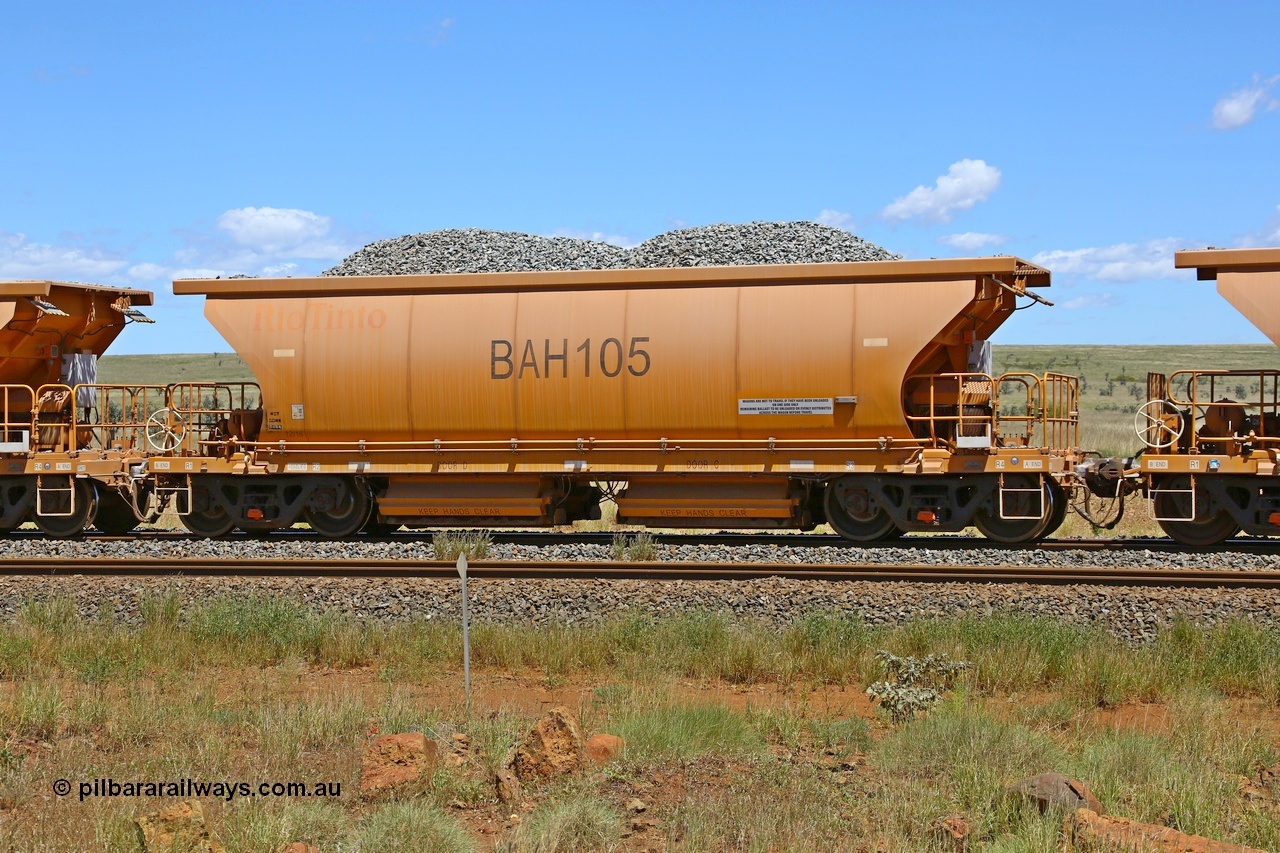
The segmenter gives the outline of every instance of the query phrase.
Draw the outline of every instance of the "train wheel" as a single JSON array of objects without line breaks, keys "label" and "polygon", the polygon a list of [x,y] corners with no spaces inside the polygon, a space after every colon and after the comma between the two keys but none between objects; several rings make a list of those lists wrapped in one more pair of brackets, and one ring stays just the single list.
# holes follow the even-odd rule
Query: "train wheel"
[{"label": "train wheel", "polygon": [[91,480],[81,478],[71,478],[71,487],[74,491],[74,502],[70,491],[53,491],[40,500],[44,515],[33,513],[32,519],[40,531],[51,538],[68,538],[76,535],[93,523],[98,509],[97,491]]},{"label": "train wheel", "polygon": [[217,538],[227,535],[234,527],[234,521],[226,511],[212,499],[206,486],[198,482],[191,482],[191,507],[187,514],[179,514],[179,520],[188,531],[197,536],[204,538]]},{"label": "train wheel", "polygon": [[[1054,487],[1047,481],[1033,475],[1006,475],[1004,482],[1006,488],[1023,490],[1009,493],[1004,496],[1003,508],[1006,515],[1015,516],[1029,516],[1039,511],[1039,516],[1028,518],[1002,518],[1000,513],[999,492],[993,493],[993,499],[997,504],[991,509],[981,509],[974,515],[974,524],[984,537],[1003,544],[1020,544],[1033,541],[1043,536],[1050,526],[1056,511]],[[1041,490],[1039,498],[1033,493],[1038,483]]]},{"label": "train wheel", "polygon": [[856,479],[846,477],[832,481],[826,487],[824,497],[824,507],[828,523],[842,537],[851,541],[868,543],[894,538],[895,533],[900,534],[889,514],[877,505],[869,490],[859,485]]},{"label": "train wheel", "polygon": [[367,491],[354,481],[342,480],[336,482],[334,488],[319,487],[304,511],[304,519],[317,533],[328,538],[345,538],[361,530],[369,519],[372,503]]},{"label": "train wheel", "polygon": [[1064,490],[1055,480],[1045,480],[1052,495],[1052,510],[1047,524],[1041,536],[1046,537],[1051,535],[1057,531],[1065,521],[1070,507],[1068,498]]},{"label": "train wheel", "polygon": [[[1228,512],[1224,510],[1210,516],[1203,513],[1205,498],[1197,495],[1194,520],[1185,521],[1169,520],[1157,521],[1162,530],[1177,542],[1190,547],[1207,547],[1219,544],[1240,531],[1240,526]],[[1163,479],[1157,487],[1171,491],[1156,491],[1154,502],[1155,515],[1163,517],[1184,518],[1191,515],[1193,506],[1192,496],[1184,490],[1190,489],[1190,480],[1188,476],[1180,475]]]},{"label": "train wheel", "polygon": [[104,486],[98,486],[98,509],[93,525],[99,530],[110,535],[123,536],[134,530],[140,522],[129,503],[117,490]]},{"label": "train wheel", "polygon": [[24,477],[22,478],[5,478],[0,481],[0,533],[7,533],[15,530],[28,520],[34,503],[35,477]]}]

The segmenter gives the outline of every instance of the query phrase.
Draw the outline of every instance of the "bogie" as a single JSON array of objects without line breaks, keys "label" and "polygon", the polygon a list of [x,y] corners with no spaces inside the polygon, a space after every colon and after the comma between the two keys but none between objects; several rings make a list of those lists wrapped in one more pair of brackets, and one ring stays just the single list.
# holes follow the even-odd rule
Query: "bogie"
[{"label": "bogie", "polygon": [[33,521],[41,532],[52,538],[67,538],[77,535],[94,522],[98,508],[98,493],[94,483],[87,478],[67,477],[42,478],[37,487],[36,507],[33,513]]}]

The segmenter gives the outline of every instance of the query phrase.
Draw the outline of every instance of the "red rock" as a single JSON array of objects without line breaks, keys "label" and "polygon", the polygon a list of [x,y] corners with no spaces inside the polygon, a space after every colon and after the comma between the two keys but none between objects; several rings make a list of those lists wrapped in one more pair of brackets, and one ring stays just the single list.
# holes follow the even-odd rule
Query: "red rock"
[{"label": "red rock", "polygon": [[556,707],[535,725],[527,738],[515,751],[510,763],[511,768],[522,782],[546,780],[581,769],[585,752],[585,744],[578,719],[565,707]]},{"label": "red rock", "polygon": [[1091,810],[1081,808],[1064,819],[1063,833],[1076,845],[1089,849],[1099,846],[1109,849],[1142,853],[1267,853],[1260,849],[1212,840],[1202,836],[1187,835],[1165,826],[1142,823],[1124,818],[1099,815]]},{"label": "red rock", "polygon": [[970,827],[962,816],[954,815],[942,819],[937,826],[938,834],[951,848],[957,851],[967,851],[970,836],[972,831]]},{"label": "red rock", "polygon": [[226,853],[225,847],[211,837],[206,826],[202,808],[197,800],[181,802],[157,812],[136,819],[143,849],[149,853],[167,853],[174,850],[192,851],[196,853]]},{"label": "red rock", "polygon": [[586,742],[585,749],[589,758],[597,765],[604,765],[621,756],[625,750],[625,740],[617,736],[603,733],[591,736]]},{"label": "red rock", "polygon": [[1084,807],[1089,809],[1100,815],[1106,815],[1106,810],[1093,794],[1087,783],[1082,782],[1074,779],[1067,779],[1067,786],[1080,797],[1085,803]]},{"label": "red rock", "polygon": [[520,802],[523,795],[519,780],[510,768],[503,768],[496,773],[495,780],[496,795],[502,804],[511,805]]},{"label": "red rock", "polygon": [[438,762],[438,748],[434,742],[421,733],[412,732],[379,737],[366,749],[362,762],[360,793],[367,797],[374,797],[400,789],[412,790],[426,787],[430,782]]}]

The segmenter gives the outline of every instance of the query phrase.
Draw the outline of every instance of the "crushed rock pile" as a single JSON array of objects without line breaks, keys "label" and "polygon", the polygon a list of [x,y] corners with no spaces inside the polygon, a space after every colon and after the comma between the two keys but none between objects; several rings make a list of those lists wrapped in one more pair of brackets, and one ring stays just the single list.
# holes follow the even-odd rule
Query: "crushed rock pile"
[{"label": "crushed rock pile", "polygon": [[479,229],[446,229],[386,239],[369,244],[321,274],[328,276],[542,271],[868,261],[901,259],[897,255],[844,230],[806,221],[721,224],[681,229],[658,235],[631,249],[595,241]]}]

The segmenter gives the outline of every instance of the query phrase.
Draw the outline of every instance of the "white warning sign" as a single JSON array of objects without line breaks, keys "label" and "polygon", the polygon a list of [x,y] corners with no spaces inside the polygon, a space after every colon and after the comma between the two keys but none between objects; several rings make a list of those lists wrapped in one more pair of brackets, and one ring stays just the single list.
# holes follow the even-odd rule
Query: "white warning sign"
[{"label": "white warning sign", "polygon": [[761,398],[739,399],[738,415],[833,415],[833,398]]}]

